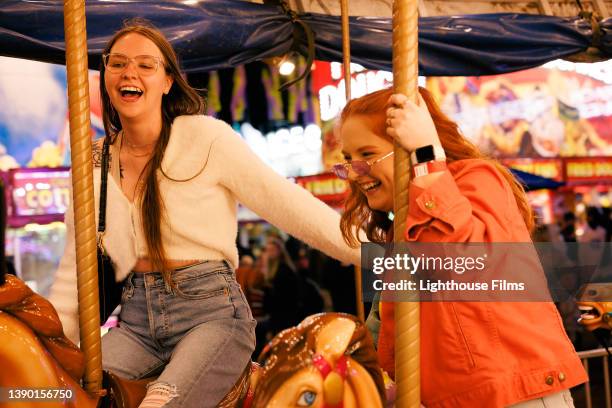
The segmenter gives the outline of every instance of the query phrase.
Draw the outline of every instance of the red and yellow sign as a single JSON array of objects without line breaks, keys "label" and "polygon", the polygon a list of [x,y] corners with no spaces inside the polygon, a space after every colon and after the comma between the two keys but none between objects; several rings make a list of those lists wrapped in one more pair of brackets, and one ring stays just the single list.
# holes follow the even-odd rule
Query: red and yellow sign
[{"label": "red and yellow sign", "polygon": [[506,166],[529,173],[548,178],[558,181],[562,181],[563,177],[563,164],[561,160],[555,159],[530,159],[526,158],[524,159],[503,159],[502,162]]},{"label": "red and yellow sign", "polygon": [[565,176],[567,181],[575,184],[578,182],[612,182],[612,157],[598,157],[596,158],[577,158],[565,159]]},{"label": "red and yellow sign", "polygon": [[517,159],[502,159],[501,162],[506,166],[526,172],[558,181],[564,181],[573,185],[585,183],[589,184],[600,183],[612,183],[612,157],[578,157],[576,158],[544,159],[531,159],[527,158]]},{"label": "red and yellow sign", "polygon": [[325,173],[323,174],[300,177],[295,178],[296,183],[298,184],[313,194],[313,195],[327,204],[333,207],[339,208],[343,206],[345,200],[349,193],[350,189],[347,181],[340,179],[331,173]]}]

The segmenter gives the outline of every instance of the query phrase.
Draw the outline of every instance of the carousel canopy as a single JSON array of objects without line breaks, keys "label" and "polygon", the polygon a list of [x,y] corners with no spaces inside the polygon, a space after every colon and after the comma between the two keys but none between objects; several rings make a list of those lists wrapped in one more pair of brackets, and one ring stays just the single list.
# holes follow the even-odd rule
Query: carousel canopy
[{"label": "carousel canopy", "polygon": [[[512,13],[543,14],[567,17],[576,16],[583,9],[587,11],[594,11],[603,18],[609,17],[612,10],[612,0],[473,0],[419,0],[418,5],[420,17],[443,16],[471,14]],[[348,0],[348,11],[351,16],[391,17],[393,0]],[[325,14],[340,15],[340,1],[308,0],[287,0],[291,8],[301,13],[307,12]],[[269,0],[251,0],[256,3],[269,3]]]},{"label": "carousel canopy", "polygon": [[530,191],[544,189],[555,189],[565,185],[565,182],[556,181],[552,179],[527,172],[512,168],[509,169],[513,174],[523,185],[526,191]]},{"label": "carousel canopy", "polygon": [[[123,0],[87,0],[87,26],[91,68],[98,69],[103,45],[127,18],[143,17],[151,21],[166,34],[180,54],[184,70],[193,73],[229,67],[284,54],[293,49],[306,54],[307,38],[302,29],[282,8],[267,1],[263,4],[237,0],[167,0],[163,1]],[[603,60],[612,57],[612,18],[543,15],[516,13],[510,6],[521,2],[498,2],[508,7],[500,9],[513,12],[421,17],[419,21],[419,66],[421,75],[436,76],[481,75],[505,73],[534,67],[559,58]],[[4,0],[0,6],[0,55],[64,64],[63,2],[55,0]],[[391,18],[375,16],[352,16],[350,23],[352,61],[369,68],[391,70]],[[314,31],[316,59],[341,62],[342,54],[340,17],[326,7],[327,2],[305,0],[293,3],[294,10],[299,11],[308,6],[318,5],[324,13],[298,13],[297,17]],[[432,10],[431,14],[447,11],[496,11],[475,6],[489,2],[460,2],[446,1],[421,2],[420,9]],[[351,6],[357,13],[389,11],[391,0],[361,0]],[[609,8],[604,0],[594,0],[583,4],[606,13]],[[457,9],[441,7],[448,3],[457,5]],[[561,9],[571,15],[568,1],[566,7]],[[539,0],[543,4],[552,7],[548,0]]]}]

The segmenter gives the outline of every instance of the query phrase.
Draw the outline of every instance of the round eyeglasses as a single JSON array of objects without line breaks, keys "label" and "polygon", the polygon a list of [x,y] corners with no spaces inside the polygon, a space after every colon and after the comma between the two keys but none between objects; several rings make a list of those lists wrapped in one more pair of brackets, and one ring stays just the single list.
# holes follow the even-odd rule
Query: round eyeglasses
[{"label": "round eyeglasses", "polygon": [[133,62],[137,72],[141,75],[146,76],[153,75],[158,69],[160,65],[163,65],[162,61],[159,57],[148,55],[141,55],[131,58],[125,55],[117,53],[112,53],[108,54],[104,54],[103,59],[104,65],[107,71],[114,74],[122,73],[128,66],[130,62]]},{"label": "round eyeglasses", "polygon": [[370,173],[372,166],[381,161],[393,155],[394,151],[392,151],[373,161],[353,160],[349,162],[341,163],[337,164],[332,167],[332,171],[341,179],[348,179],[349,169],[350,168],[359,176],[364,176]]}]

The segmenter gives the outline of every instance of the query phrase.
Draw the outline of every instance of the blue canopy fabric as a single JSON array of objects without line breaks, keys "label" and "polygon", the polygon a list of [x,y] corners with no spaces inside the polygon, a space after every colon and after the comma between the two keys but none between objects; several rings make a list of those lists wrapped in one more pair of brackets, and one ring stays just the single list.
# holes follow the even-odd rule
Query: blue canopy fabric
[{"label": "blue canopy fabric", "polygon": [[[305,36],[297,36],[294,44],[294,32],[300,31],[280,7],[233,0],[208,0],[191,4],[176,0],[153,1],[133,0],[88,0],[86,6],[90,68],[99,69],[100,55],[104,45],[126,19],[138,16],[148,19],[165,33],[179,53],[185,72],[194,73],[236,66],[269,57],[283,55],[293,47],[304,53],[307,48]],[[422,76],[472,76],[498,74],[530,68],[586,50],[592,44],[593,30],[589,21],[578,17],[570,18],[524,14],[483,14],[419,18],[419,69]],[[0,6],[0,55],[64,64],[63,2],[58,0],[4,0]],[[384,18],[350,17],[351,60],[371,69],[391,70],[392,20]],[[312,13],[298,16],[315,32],[316,59],[341,62],[342,50],[340,17]],[[612,56],[612,17],[600,22],[599,49],[606,59]]]},{"label": "blue canopy fabric", "polygon": [[542,189],[555,189],[565,185],[565,182],[561,182],[548,178],[512,168],[509,169],[513,174],[519,181],[524,187],[526,191],[530,191]]}]

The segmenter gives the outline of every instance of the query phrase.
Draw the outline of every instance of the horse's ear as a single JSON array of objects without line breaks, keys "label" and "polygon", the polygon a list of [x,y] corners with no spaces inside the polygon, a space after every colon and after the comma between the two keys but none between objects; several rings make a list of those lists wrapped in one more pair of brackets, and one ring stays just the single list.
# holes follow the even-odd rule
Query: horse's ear
[{"label": "horse's ear", "polygon": [[348,318],[340,317],[332,320],[323,327],[317,336],[316,341],[316,352],[326,358],[326,360],[335,362],[339,357],[343,355],[347,348],[356,328],[356,323]]}]

